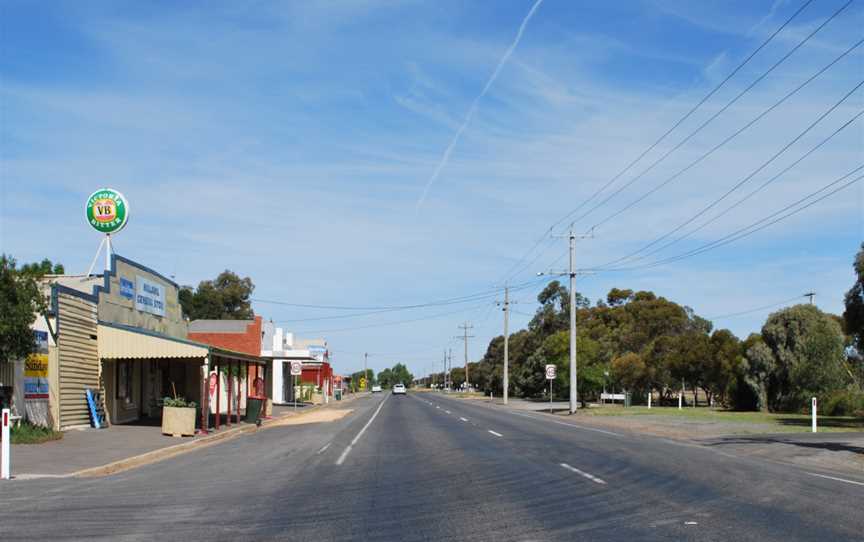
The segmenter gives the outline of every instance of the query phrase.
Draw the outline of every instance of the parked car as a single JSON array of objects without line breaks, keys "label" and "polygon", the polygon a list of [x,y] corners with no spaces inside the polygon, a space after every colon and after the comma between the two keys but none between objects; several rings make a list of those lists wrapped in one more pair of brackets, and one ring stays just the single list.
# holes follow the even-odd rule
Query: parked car
[{"label": "parked car", "polygon": [[406,394],[406,388],[402,383],[394,385],[394,386],[392,391],[394,395],[399,394]]},{"label": "parked car", "polygon": [[372,388],[372,393],[380,393],[382,390],[381,386],[379,385],[373,385]]}]

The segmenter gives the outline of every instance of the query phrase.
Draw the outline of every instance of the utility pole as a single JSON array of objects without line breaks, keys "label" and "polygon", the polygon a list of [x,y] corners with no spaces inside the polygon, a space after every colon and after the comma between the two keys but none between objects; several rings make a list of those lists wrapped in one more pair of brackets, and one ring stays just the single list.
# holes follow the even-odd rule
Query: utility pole
[{"label": "utility pole", "polygon": [[806,293],[805,292],[804,297],[809,297],[809,304],[812,305],[813,305],[813,300],[816,294],[816,293],[811,291],[811,292]]},{"label": "utility pole", "polygon": [[449,375],[448,388],[452,386],[452,348],[448,348],[448,377]]},{"label": "utility pole", "polygon": [[447,389],[447,351],[445,348],[444,352],[443,365],[443,391]]},{"label": "utility pole", "polygon": [[464,343],[464,353],[465,381],[466,393],[470,388],[469,372],[468,363],[468,339],[475,336],[468,336],[468,330],[473,328],[474,326],[470,324],[466,320],[466,322],[458,327],[463,330],[463,336],[458,338],[463,339]]},{"label": "utility pole", "polygon": [[575,413],[578,407],[578,403],[577,358],[576,360],[577,353],[576,342],[577,338],[576,325],[575,286],[575,245],[576,239],[571,225],[569,236],[569,275],[570,303],[569,307],[570,311],[570,414]]},{"label": "utility pole", "polygon": [[368,384],[369,386],[368,377],[368,371],[367,367],[368,361],[368,353],[364,353],[364,370],[363,377],[365,386],[364,387],[364,391],[368,391]]},{"label": "utility pole", "polygon": [[509,389],[509,303],[509,287],[505,285],[504,290],[504,300],[502,309],[504,314],[504,357],[503,380],[503,404],[508,405]]},{"label": "utility pole", "polygon": [[[576,275],[590,273],[577,271],[575,263],[576,255],[576,239],[593,238],[593,230],[587,234],[579,235],[575,234],[571,223],[568,235],[569,243],[569,269],[565,272],[558,272],[550,271],[548,274],[563,276],[569,276],[570,343],[570,402],[569,411],[572,415],[578,410],[578,386],[577,359],[576,294]],[[538,275],[547,274],[540,272]]]}]

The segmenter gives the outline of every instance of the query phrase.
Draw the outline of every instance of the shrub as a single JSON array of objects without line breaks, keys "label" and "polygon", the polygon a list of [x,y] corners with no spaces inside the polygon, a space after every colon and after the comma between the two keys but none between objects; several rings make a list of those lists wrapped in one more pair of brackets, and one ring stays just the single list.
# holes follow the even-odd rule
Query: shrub
[{"label": "shrub", "polygon": [[163,407],[188,408],[196,408],[196,403],[191,401],[187,401],[183,396],[174,398],[170,397],[164,397],[162,401]]},{"label": "shrub", "polygon": [[824,405],[821,409],[825,415],[838,416],[855,416],[864,417],[864,392],[860,391],[846,390],[832,392],[824,401]]}]

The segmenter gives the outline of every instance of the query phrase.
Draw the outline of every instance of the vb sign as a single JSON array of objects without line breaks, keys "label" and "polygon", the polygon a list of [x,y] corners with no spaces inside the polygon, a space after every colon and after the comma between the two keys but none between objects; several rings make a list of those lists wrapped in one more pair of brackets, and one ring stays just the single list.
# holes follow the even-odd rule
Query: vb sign
[{"label": "vb sign", "polygon": [[109,188],[103,188],[91,194],[87,201],[85,208],[85,213],[87,221],[95,230],[105,234],[113,234],[119,232],[126,225],[128,218],[128,204],[125,197],[119,191]]},{"label": "vb sign", "polygon": [[556,377],[556,373],[557,369],[556,365],[552,364],[547,364],[545,367],[545,375],[547,380],[554,380]]},{"label": "vb sign", "polygon": [[302,373],[302,362],[298,361],[292,361],[291,364],[290,372],[291,376],[300,376]]}]

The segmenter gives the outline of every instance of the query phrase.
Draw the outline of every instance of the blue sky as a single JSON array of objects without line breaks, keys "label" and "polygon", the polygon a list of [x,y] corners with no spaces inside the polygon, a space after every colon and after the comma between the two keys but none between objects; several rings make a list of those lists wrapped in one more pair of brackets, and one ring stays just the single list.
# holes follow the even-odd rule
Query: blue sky
[{"label": "blue sky", "polygon": [[[578,2],[544,0],[530,20],[520,43],[483,99],[421,206],[424,185],[535,1],[420,1],[35,3],[4,0],[0,5],[0,246],[23,262],[51,257],[72,272],[86,272],[100,239],[83,221],[84,198],[101,185],[118,188],[130,199],[131,223],[116,239],[116,251],[190,285],[228,268],[255,280],[255,299],[352,307],[402,305],[463,296],[533,280],[536,272],[564,265],[565,240],[547,240],[520,265],[520,259],[553,222],[575,208],[664,132],[802,5],[802,1],[691,2],[687,1]],[[580,278],[579,290],[595,301],[613,286],[654,291],[710,317],[744,311],[814,290],[819,307],[837,313],[853,280],[851,262],[864,234],[864,183],[859,183],[789,219],[737,242],[669,265]],[[636,250],[683,221],[753,171],[864,78],[864,53],[860,47],[746,131],[676,180],[608,222],[578,246],[578,266],[589,268]],[[441,350],[450,346],[461,360],[457,323],[467,320],[475,325],[469,356],[477,360],[502,324],[492,296],[461,304],[345,318],[351,311],[303,309],[258,302],[256,312],[301,335],[326,336],[338,371],[357,370],[366,350],[376,370],[405,360],[416,374],[440,366]],[[862,37],[864,10],[855,2],[723,114],[641,179],[576,225],[583,232],[665,180],[764,110]],[[864,136],[860,119],[760,193],[686,240],[644,261],[674,255],[726,235],[820,188],[863,162]],[[718,110],[845,2],[820,0],[810,5],[739,73],[619,182],[625,183]],[[864,100],[860,89],[741,190],[760,185],[860,111]],[[513,329],[528,321],[539,285],[514,293]],[[759,328],[769,310],[714,322],[743,336]]]}]

